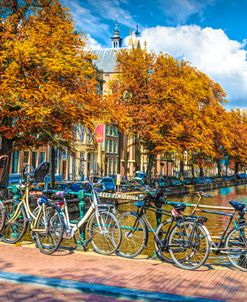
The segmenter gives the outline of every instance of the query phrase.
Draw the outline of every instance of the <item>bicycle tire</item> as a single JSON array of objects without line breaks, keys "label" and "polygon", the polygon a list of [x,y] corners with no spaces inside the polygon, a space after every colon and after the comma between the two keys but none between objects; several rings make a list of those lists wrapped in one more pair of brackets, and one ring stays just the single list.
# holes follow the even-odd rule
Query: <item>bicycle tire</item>
[{"label": "bicycle tire", "polygon": [[[105,255],[109,255],[114,253],[118,248],[121,242],[121,238],[122,238],[120,225],[118,220],[115,215],[110,212],[106,211],[100,211],[99,214],[93,213],[89,220],[87,224],[86,231],[90,239],[94,251],[101,254]],[[103,231],[102,233],[101,228]]]},{"label": "bicycle tire", "polygon": [[44,228],[46,221],[47,226],[47,230],[43,232],[39,231],[32,231],[33,237],[35,238],[36,244],[40,251],[44,254],[50,255],[56,251],[59,247],[61,243],[63,238],[64,228],[64,223],[59,211],[55,205],[51,204],[45,206],[45,210],[41,212],[41,213],[37,219],[35,225],[37,229]]},{"label": "bicycle tire", "polygon": [[0,234],[4,226],[6,218],[6,214],[5,211],[6,213],[4,206],[2,202],[0,200]]},{"label": "bicycle tire", "polygon": [[119,247],[115,253],[119,256],[127,258],[133,258],[138,256],[143,250],[147,244],[148,234],[146,225],[142,218],[137,215],[136,213],[132,212],[125,212],[118,217],[122,233],[122,239],[121,243]]},{"label": "bicycle tire", "polygon": [[[232,263],[232,265],[242,271],[247,271],[247,224],[242,224],[244,225],[241,225],[237,228],[233,228],[228,234],[226,238],[225,245],[226,250],[227,248],[227,256],[228,260]],[[234,250],[237,248],[240,248],[240,250]],[[233,250],[234,245],[235,246],[237,247]],[[232,249],[232,253],[230,252]]]},{"label": "bicycle tire", "polygon": [[20,241],[27,231],[28,223],[24,206],[21,206],[18,211],[20,211],[19,212],[15,221],[10,223],[9,222],[9,221],[16,213],[17,208],[19,204],[20,203],[15,200],[6,200],[5,202],[4,200],[5,216],[5,223],[2,229],[1,234],[1,240],[6,243],[13,244],[19,241]]},{"label": "bicycle tire", "polygon": [[[167,246],[168,246],[169,240],[169,234],[167,237],[167,232],[166,228],[169,227],[168,223],[172,222],[172,219],[170,218],[161,223],[158,227],[154,238],[154,242],[156,254],[158,258],[162,261],[168,262],[169,263],[173,263],[173,261],[168,248],[164,248],[164,244],[165,246],[167,241]],[[163,245],[161,246],[159,241],[156,239],[156,235],[162,243]],[[164,241],[165,239],[166,241],[166,242]]]},{"label": "bicycle tire", "polygon": [[[185,221],[174,226],[169,237],[169,251],[174,263],[179,267],[183,269],[189,270],[193,270],[197,269],[205,263],[208,257],[210,250],[210,243],[208,237],[208,231],[204,226],[199,223],[189,221]],[[195,231],[194,241],[191,243],[189,239],[192,231]],[[199,252],[199,248],[202,255],[200,258]],[[204,244],[201,243],[204,238]],[[183,229],[180,229],[182,225]],[[201,236],[199,233],[200,230]]]}]

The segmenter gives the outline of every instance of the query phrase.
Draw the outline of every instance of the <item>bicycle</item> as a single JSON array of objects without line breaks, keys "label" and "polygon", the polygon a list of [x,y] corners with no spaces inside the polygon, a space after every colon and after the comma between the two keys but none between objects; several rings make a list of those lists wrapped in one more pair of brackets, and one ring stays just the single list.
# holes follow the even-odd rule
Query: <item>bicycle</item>
[{"label": "bicycle", "polygon": [[[190,216],[181,215],[187,206],[183,203],[168,203],[174,208],[171,212],[160,208],[167,202],[163,197],[164,191],[158,188],[154,195],[148,195],[142,200],[134,203],[138,210],[121,214],[118,219],[119,219],[123,235],[123,238],[120,246],[116,252],[118,255],[129,258],[133,258],[139,255],[147,245],[148,239],[148,229],[152,232],[154,236],[155,249],[157,256],[163,260],[174,263],[181,268],[190,269],[195,269],[204,264],[207,259],[209,251],[209,243],[207,231],[203,224],[208,220],[204,217]],[[156,214],[165,214],[171,217],[160,224],[156,231],[151,225],[146,216],[146,210],[156,212]],[[153,207],[152,203],[156,204]]]},{"label": "bicycle", "polygon": [[[60,206],[60,214],[62,217],[65,228],[63,238],[67,239],[71,239],[75,237],[75,232],[79,231],[86,223],[86,233],[89,237],[87,239],[81,238],[81,243],[85,249],[89,243],[91,243],[95,252],[106,255],[109,255],[115,252],[115,251],[119,246],[121,242],[122,235],[120,226],[118,220],[113,212],[114,206],[106,204],[101,204],[95,188],[97,184],[94,186],[87,182],[83,182],[90,185],[91,189],[91,199],[90,197],[91,204],[84,216],[76,223],[71,222],[68,209],[67,199],[71,194],[64,191],[56,192],[56,197],[63,200],[56,203]],[[47,191],[43,193],[53,193],[53,191]]]},{"label": "bicycle", "polygon": [[[234,211],[233,213],[220,212],[216,211],[202,209],[203,205],[199,205],[200,198],[192,212],[193,215],[196,211],[198,211],[215,215],[219,215],[229,217],[228,223],[220,238],[219,242],[214,242],[209,232],[208,231],[208,236],[210,243],[210,251],[217,255],[219,254],[226,255],[228,259],[232,264],[235,267],[243,271],[247,271],[247,225],[245,220],[245,216],[246,210],[245,204],[233,200],[229,202],[232,207]],[[200,195],[205,196],[203,192],[199,192],[196,194]],[[234,227],[229,230],[230,226],[233,221]],[[207,194],[211,197],[212,195]],[[238,217],[236,220],[236,215]]]},{"label": "bicycle", "polygon": [[19,195],[14,199],[4,201],[3,203],[5,211],[5,222],[1,234],[1,239],[3,242],[13,244],[21,240],[26,233],[29,225],[30,225],[31,234],[41,252],[45,254],[50,254],[56,251],[62,239],[63,232],[64,228],[62,219],[59,210],[56,205],[49,203],[47,199],[43,197],[38,199],[37,206],[32,212],[29,203],[29,194],[32,184],[42,182],[49,170],[49,162],[43,162],[34,170],[30,172],[24,171],[24,175],[26,176],[26,181],[24,185],[20,184],[19,187]]}]

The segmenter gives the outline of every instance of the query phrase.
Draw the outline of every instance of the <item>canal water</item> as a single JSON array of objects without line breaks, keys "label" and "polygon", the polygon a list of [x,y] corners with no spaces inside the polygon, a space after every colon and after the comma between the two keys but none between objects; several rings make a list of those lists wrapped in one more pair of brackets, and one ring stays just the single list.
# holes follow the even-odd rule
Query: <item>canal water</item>
[{"label": "canal water", "polygon": [[[240,185],[242,186],[220,188],[209,191],[206,192],[209,193],[213,196],[209,198],[202,198],[200,204],[216,206],[232,207],[228,204],[230,200],[236,200],[245,203],[247,206],[247,185]],[[229,217],[206,213],[199,213],[199,211],[196,215],[204,216],[208,218],[208,220],[205,224],[213,238],[214,242],[218,242],[216,236],[221,236],[229,220]],[[179,201],[187,203],[196,203],[197,199],[196,194],[192,194],[181,197],[168,197],[168,201]],[[154,256],[154,240],[153,236],[151,232],[149,232],[149,236],[148,245],[141,254],[148,256]],[[123,204],[118,206],[118,212],[122,213],[126,211],[135,211],[136,209],[133,203]],[[227,259],[223,256],[215,256],[212,252],[209,259],[208,263],[226,263]],[[154,229],[156,225],[156,220],[155,213],[147,211],[147,217]],[[185,213],[186,214],[190,214],[193,208],[194,207],[187,207]],[[163,214],[162,221],[169,218]],[[171,210],[170,206],[162,207],[167,210]],[[230,213],[233,211],[224,211]],[[229,230],[233,227],[231,226]]]}]

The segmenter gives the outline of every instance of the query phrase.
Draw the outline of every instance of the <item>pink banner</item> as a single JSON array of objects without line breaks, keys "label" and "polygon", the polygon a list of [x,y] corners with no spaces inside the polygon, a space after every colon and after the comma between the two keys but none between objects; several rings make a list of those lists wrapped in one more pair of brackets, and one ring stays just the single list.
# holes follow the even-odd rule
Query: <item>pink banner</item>
[{"label": "pink banner", "polygon": [[104,140],[104,124],[100,124],[96,126],[95,131],[95,137],[97,141],[97,142],[102,143]]}]

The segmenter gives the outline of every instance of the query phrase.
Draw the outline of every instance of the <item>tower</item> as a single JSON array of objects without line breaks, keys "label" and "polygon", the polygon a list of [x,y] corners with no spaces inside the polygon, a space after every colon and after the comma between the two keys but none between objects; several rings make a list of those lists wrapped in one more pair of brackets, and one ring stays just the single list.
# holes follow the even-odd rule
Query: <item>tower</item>
[{"label": "tower", "polygon": [[118,26],[118,24],[117,19],[116,19],[114,31],[114,35],[111,37],[112,43],[112,48],[121,48],[122,46],[122,39],[119,34],[120,32]]},{"label": "tower", "polygon": [[141,32],[140,34],[138,25],[136,25],[135,38],[135,48],[141,48],[140,40]]}]

